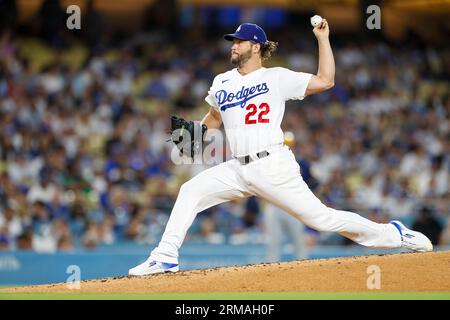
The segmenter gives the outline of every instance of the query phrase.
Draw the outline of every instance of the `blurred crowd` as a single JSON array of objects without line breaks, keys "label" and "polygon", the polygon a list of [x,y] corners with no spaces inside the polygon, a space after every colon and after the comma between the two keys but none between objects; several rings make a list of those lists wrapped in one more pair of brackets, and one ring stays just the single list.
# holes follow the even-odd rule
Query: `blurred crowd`
[{"label": "blurred crowd", "polygon": [[[90,249],[123,241],[151,244],[159,241],[181,184],[206,166],[196,165],[175,165],[170,158],[173,147],[169,140],[169,118],[174,114],[199,121],[208,109],[204,98],[215,75],[231,67],[228,63],[229,44],[218,33],[214,38],[185,42],[169,42],[158,32],[136,35],[119,47],[106,46],[88,49],[78,65],[67,59],[67,53],[77,42],[68,39],[64,48],[35,39],[27,42],[11,30],[2,32],[0,46],[0,250],[69,251],[79,247]],[[372,40],[333,44],[336,63],[336,84],[332,91],[300,101],[288,103],[283,128],[294,133],[295,142],[292,148],[301,162],[309,168],[314,182],[314,193],[327,205],[340,209],[355,211],[375,221],[384,222],[397,218],[430,236],[435,244],[450,244],[449,180],[450,158],[450,50],[439,50],[415,44],[405,47]],[[214,243],[261,243],[265,241],[264,202],[254,198],[219,205],[199,214],[186,240]],[[280,49],[269,63],[315,74],[317,63],[316,43],[310,37],[307,41],[295,37],[295,29],[277,34]],[[344,238],[331,238],[309,229],[309,244],[345,244]],[[43,52],[50,52],[52,60],[41,63]]]}]

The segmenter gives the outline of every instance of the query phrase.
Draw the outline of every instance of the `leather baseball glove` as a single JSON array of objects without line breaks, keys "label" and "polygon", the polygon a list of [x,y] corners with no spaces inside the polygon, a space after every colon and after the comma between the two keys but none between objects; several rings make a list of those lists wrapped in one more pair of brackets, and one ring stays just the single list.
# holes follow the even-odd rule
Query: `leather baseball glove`
[{"label": "leather baseball glove", "polygon": [[171,119],[171,141],[175,143],[176,147],[180,150],[183,155],[186,154],[193,158],[195,154],[199,154],[202,150],[202,145],[204,140],[204,134],[207,130],[207,126],[203,124],[202,126],[199,121],[186,121],[185,119],[172,116]]}]

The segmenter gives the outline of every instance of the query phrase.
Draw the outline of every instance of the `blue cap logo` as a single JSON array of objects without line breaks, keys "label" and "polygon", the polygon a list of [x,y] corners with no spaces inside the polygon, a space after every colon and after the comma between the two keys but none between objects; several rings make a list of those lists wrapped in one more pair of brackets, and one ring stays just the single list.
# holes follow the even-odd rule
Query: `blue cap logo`
[{"label": "blue cap logo", "polygon": [[263,29],[257,25],[252,23],[242,23],[237,29],[235,33],[229,34],[224,35],[224,39],[231,41],[236,38],[241,40],[252,41],[261,44],[265,44],[267,41],[267,37]]}]

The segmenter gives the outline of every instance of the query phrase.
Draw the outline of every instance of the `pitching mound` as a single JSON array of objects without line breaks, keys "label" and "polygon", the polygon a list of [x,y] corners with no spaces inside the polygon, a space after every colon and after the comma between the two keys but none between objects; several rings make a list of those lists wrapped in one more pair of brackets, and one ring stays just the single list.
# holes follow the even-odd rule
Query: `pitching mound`
[{"label": "pitching mound", "polygon": [[143,277],[121,277],[82,281],[80,290],[69,290],[64,283],[46,285],[11,288],[0,291],[4,292],[25,293],[43,292],[52,293],[76,292],[81,293],[177,293],[200,292],[318,292],[360,292],[369,291],[367,284],[371,272],[379,270],[381,289],[376,291],[450,291],[450,252],[409,253],[352,257],[296,261],[282,263],[272,263],[234,267],[229,267],[181,272],[173,274],[162,274]]}]

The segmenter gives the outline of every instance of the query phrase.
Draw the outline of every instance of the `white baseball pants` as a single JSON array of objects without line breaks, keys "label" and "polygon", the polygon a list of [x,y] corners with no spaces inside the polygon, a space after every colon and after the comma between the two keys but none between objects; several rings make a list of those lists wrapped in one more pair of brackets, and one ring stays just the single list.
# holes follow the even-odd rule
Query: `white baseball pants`
[{"label": "white baseball pants", "polygon": [[269,156],[258,160],[254,154],[250,156],[256,160],[244,165],[240,164],[238,160],[233,159],[203,171],[182,185],[175,204],[160,243],[151,253],[151,259],[161,262],[172,263],[178,263],[178,251],[182,244],[188,230],[198,213],[212,206],[228,201],[254,195],[264,199],[274,204],[312,228],[322,232],[336,232],[366,247],[383,248],[397,248],[401,246],[401,237],[394,225],[375,223],[355,213],[333,209],[324,205],[311,191],[301,177],[299,166],[292,151],[286,146],[281,146],[273,150],[269,150]]}]

